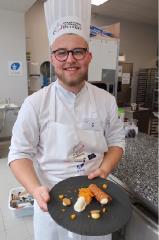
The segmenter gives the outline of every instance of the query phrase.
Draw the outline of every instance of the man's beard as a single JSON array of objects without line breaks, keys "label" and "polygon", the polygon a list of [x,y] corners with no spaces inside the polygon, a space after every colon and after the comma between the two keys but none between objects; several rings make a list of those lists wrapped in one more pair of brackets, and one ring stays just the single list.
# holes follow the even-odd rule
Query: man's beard
[{"label": "man's beard", "polygon": [[84,73],[79,74],[77,77],[71,80],[69,80],[66,76],[65,78],[64,74],[61,74],[55,71],[55,73],[58,79],[64,84],[69,87],[73,87],[80,86],[83,82],[88,80],[88,71]]}]

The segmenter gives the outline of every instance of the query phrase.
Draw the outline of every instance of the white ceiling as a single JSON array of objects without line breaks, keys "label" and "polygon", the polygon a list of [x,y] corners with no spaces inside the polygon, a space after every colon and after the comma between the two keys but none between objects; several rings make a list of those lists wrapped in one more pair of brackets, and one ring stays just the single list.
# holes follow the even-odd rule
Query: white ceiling
[{"label": "white ceiling", "polygon": [[36,3],[36,0],[0,0],[0,9],[10,10],[12,11],[21,12],[25,12],[32,6],[35,1]]},{"label": "white ceiling", "polygon": [[146,23],[154,25],[158,25],[158,0],[109,0],[109,1],[99,6],[92,6],[92,12],[100,15],[107,16],[115,18],[130,20],[132,21]]},{"label": "white ceiling", "polygon": [[[103,16],[107,16],[115,18],[124,19],[133,21],[146,23],[154,25],[157,25],[158,21],[158,0],[109,0],[109,1],[99,6],[96,6],[92,5],[92,12],[95,14]],[[0,0],[0,9],[4,9],[11,10],[19,12],[26,12],[32,5],[36,0]],[[37,0],[40,1],[44,1],[42,0]]]}]

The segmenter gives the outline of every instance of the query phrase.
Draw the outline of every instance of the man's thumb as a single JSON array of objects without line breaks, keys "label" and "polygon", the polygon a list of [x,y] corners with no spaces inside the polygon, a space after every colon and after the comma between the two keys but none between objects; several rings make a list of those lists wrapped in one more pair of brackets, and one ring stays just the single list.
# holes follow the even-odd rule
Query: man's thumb
[{"label": "man's thumb", "polygon": [[88,175],[88,179],[92,179],[98,176],[99,174],[97,170],[93,172],[92,172]]}]

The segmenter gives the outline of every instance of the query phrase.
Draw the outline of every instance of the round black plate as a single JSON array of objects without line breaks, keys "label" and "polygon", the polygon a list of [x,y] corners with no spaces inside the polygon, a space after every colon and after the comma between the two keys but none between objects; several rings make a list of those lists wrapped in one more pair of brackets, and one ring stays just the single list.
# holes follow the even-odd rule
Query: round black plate
[{"label": "round black plate", "polygon": [[[131,215],[131,204],[128,196],[120,186],[110,181],[100,178],[99,177],[91,180],[89,180],[87,176],[79,176],[75,177],[72,177],[62,181],[55,185],[50,192],[50,200],[48,204],[48,210],[51,216],[55,221],[58,224],[70,231],[81,235],[94,236],[100,236],[109,234],[118,230],[127,223]],[[106,205],[102,206],[94,199],[86,208],[83,212],[79,213],[74,211],[74,205],[77,199],[78,195],[78,189],[82,187],[88,187],[90,183],[94,183],[104,191],[108,193],[112,197],[112,201]],[[90,210],[101,209],[104,207],[108,208],[106,212],[101,214],[101,217],[97,220],[90,218]],[[62,204],[62,200],[59,199],[59,195],[63,194],[65,197],[72,198],[72,203],[70,207],[64,207]],[[70,216],[73,212],[77,216],[75,220],[71,220]],[[108,187],[105,191],[102,187],[104,183],[108,183]],[[65,209],[65,211],[62,210]]]}]

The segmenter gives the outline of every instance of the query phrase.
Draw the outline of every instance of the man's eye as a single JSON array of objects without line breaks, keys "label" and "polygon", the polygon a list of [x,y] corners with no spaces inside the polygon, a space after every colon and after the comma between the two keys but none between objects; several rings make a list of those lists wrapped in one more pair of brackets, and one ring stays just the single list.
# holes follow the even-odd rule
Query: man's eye
[{"label": "man's eye", "polygon": [[58,55],[61,56],[68,54],[67,53],[66,51],[59,51],[55,53]]},{"label": "man's eye", "polygon": [[74,52],[75,55],[83,56],[84,55],[86,51],[83,49],[75,49]]},{"label": "man's eye", "polygon": [[75,52],[73,53],[78,54],[82,54],[84,52],[80,49],[77,49],[73,51]]}]

